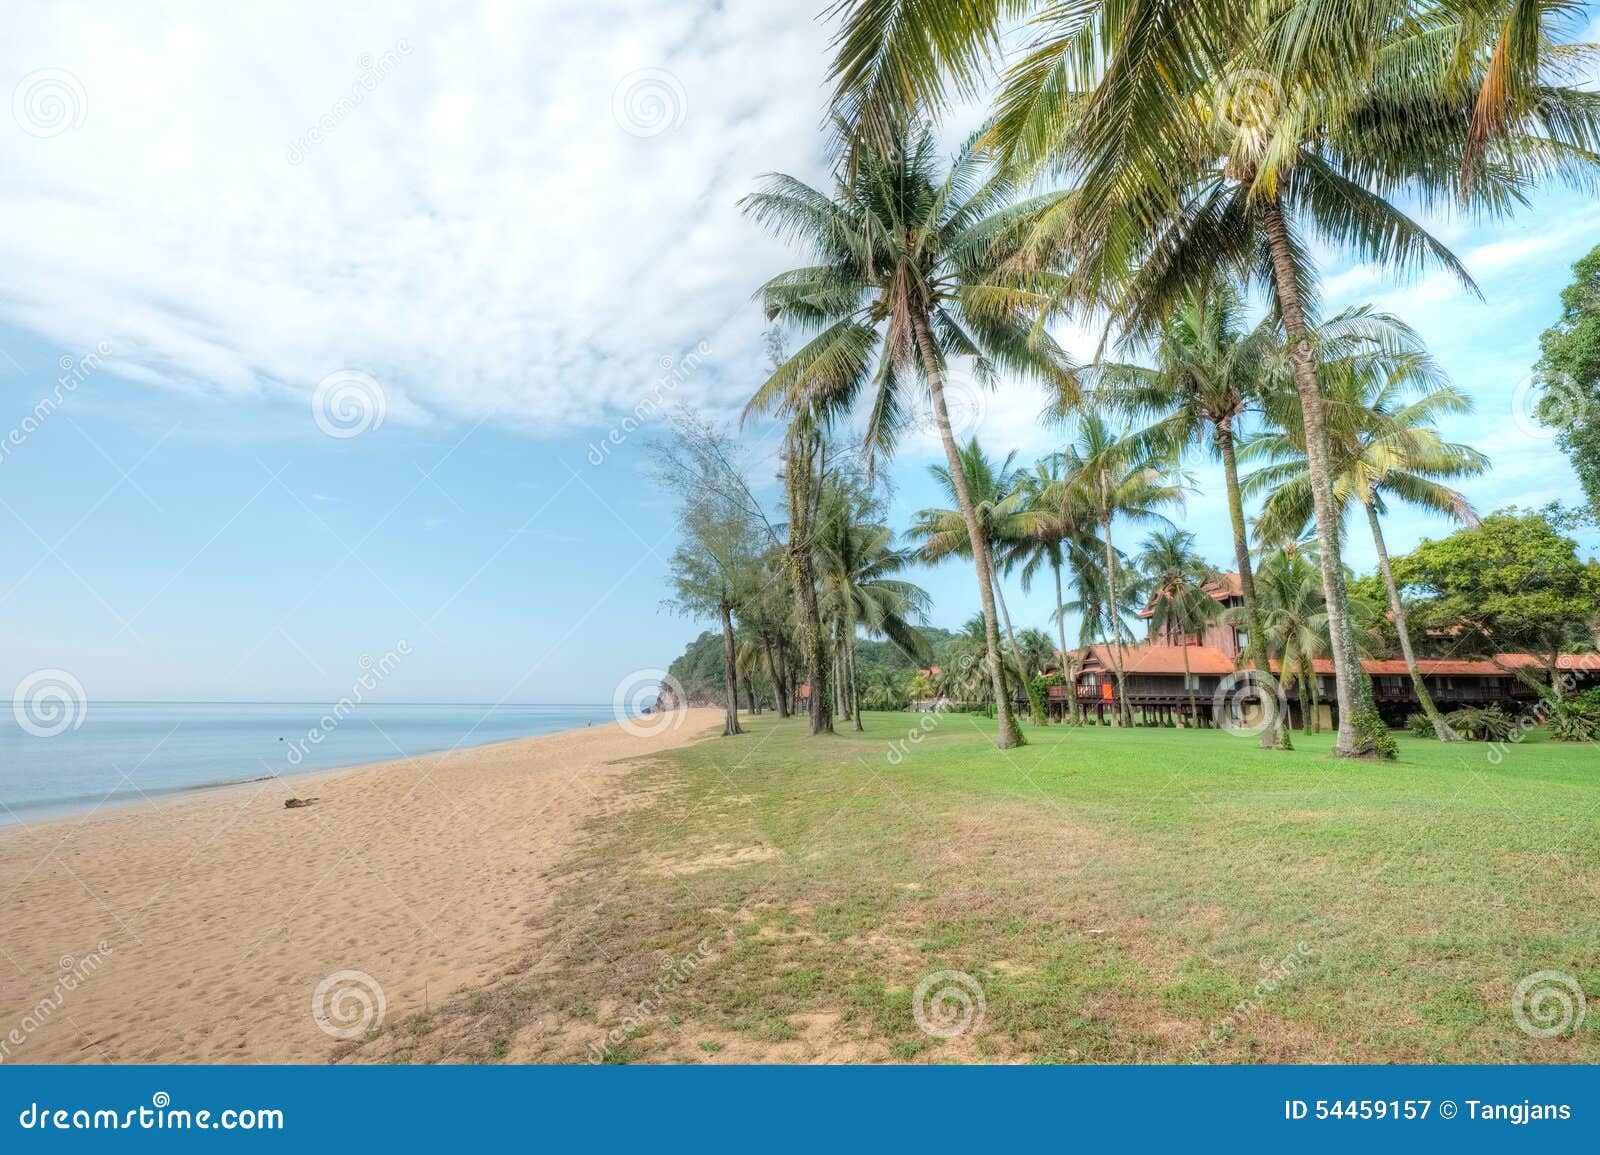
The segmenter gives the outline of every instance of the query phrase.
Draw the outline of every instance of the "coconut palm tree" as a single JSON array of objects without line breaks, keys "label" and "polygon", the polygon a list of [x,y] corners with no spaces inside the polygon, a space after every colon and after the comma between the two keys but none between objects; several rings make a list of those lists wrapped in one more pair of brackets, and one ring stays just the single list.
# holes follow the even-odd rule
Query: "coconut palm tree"
[{"label": "coconut palm tree", "polygon": [[[959,452],[966,490],[980,534],[990,555],[994,597],[1008,644],[1005,654],[1015,663],[1018,658],[1018,644],[1004,596],[1001,575],[1007,567],[1008,551],[1025,538],[1033,524],[1033,515],[1018,471],[1013,468],[1014,452],[998,464],[986,456],[974,436]],[[916,512],[906,536],[920,543],[918,552],[923,561],[934,564],[950,556],[971,557],[972,551],[964,514],[960,509],[930,508]],[[935,464],[928,470],[951,501],[958,500],[958,490],[949,468]],[[1019,662],[1017,671],[1026,690],[1035,723],[1046,723],[1044,708]]]},{"label": "coconut palm tree", "polygon": [[817,561],[821,584],[820,602],[824,619],[832,624],[836,650],[835,657],[842,716],[853,720],[854,729],[861,730],[859,676],[856,653],[858,631],[894,642],[902,651],[918,660],[927,660],[932,654],[927,642],[910,620],[924,618],[932,598],[918,586],[895,576],[911,565],[911,555],[892,546],[894,531],[888,526],[868,519],[874,508],[866,494],[839,489],[829,496],[817,542]]},{"label": "coconut palm tree", "polygon": [[[1225,281],[1185,294],[1152,343],[1154,366],[1104,361],[1084,371],[1085,396],[1132,418],[1151,422],[1137,434],[1156,450],[1176,457],[1196,447],[1218,459],[1222,466],[1244,609],[1245,645],[1243,658],[1257,670],[1267,671],[1255,589],[1237,462],[1237,447],[1246,415],[1260,410],[1263,392],[1283,341],[1272,318],[1247,325],[1242,294],[1234,281]],[[1276,719],[1260,733],[1262,748],[1282,748],[1285,744],[1280,720]]]},{"label": "coconut palm tree", "polygon": [[1005,749],[1023,742],[1004,692],[993,590],[992,562],[965,481],[944,395],[944,380],[951,358],[968,358],[978,381],[991,381],[999,370],[1045,382],[1070,394],[1074,377],[1067,356],[1037,321],[1054,306],[1059,287],[1046,275],[1018,272],[1013,236],[1034,210],[1028,203],[1010,207],[1015,188],[1009,180],[989,173],[969,142],[943,167],[931,131],[902,124],[886,135],[849,141],[832,192],[824,193],[790,176],[770,175],[761,190],[740,202],[745,212],[780,235],[811,249],[815,263],[778,275],[759,290],[767,314],[812,335],[809,340],[765,381],[749,404],[749,412],[806,409],[828,414],[848,413],[865,390],[872,393],[866,439],[874,452],[891,452],[916,389],[928,398],[968,534],[987,628],[994,634],[987,649],[997,699],[998,745]]},{"label": "coconut palm tree", "polygon": [[[1358,504],[1364,512],[1373,540],[1398,641],[1420,705],[1442,741],[1457,738],[1435,706],[1416,661],[1404,605],[1391,569],[1381,522],[1388,497],[1471,526],[1478,518],[1465,496],[1441,479],[1481,475],[1489,459],[1472,447],[1445,441],[1432,426],[1438,417],[1471,412],[1471,399],[1445,383],[1443,374],[1414,331],[1394,317],[1364,309],[1347,310],[1314,332],[1314,346],[1326,399],[1329,464],[1334,480],[1332,494],[1342,533],[1345,514]],[[1247,459],[1270,462],[1249,477],[1247,487],[1252,494],[1271,493],[1263,508],[1262,525],[1270,532],[1291,535],[1310,522],[1313,511],[1304,430],[1297,407],[1280,398],[1271,406],[1282,429],[1265,431],[1246,446]]]},{"label": "coconut palm tree", "polygon": [[[1260,569],[1261,618],[1265,629],[1264,642],[1269,654],[1278,659],[1282,681],[1294,683],[1301,707],[1303,733],[1310,734],[1320,727],[1320,698],[1314,660],[1329,653],[1328,615],[1315,548],[1292,552],[1275,552],[1264,557]],[[1232,610],[1227,613],[1237,616],[1240,611]]]},{"label": "coconut palm tree", "polygon": [[1078,438],[1066,453],[1066,478],[1062,500],[1078,502],[1095,519],[1104,552],[1105,595],[1103,605],[1109,618],[1115,679],[1118,687],[1119,713],[1125,726],[1132,726],[1132,711],[1128,700],[1123,658],[1123,601],[1128,585],[1119,578],[1119,555],[1114,545],[1113,525],[1119,520],[1140,523],[1156,522],[1171,525],[1161,510],[1182,503],[1183,487],[1170,460],[1152,452],[1142,441],[1112,429],[1101,414],[1089,411],[1080,417]]},{"label": "coconut palm tree", "polygon": [[[1536,2],[1487,6],[1474,0],[1357,5],[1340,0],[1154,0],[1142,4],[1039,5],[1033,42],[1006,74],[990,136],[1007,164],[1022,170],[1071,169],[1080,183],[1040,220],[1077,263],[1077,292],[1107,297],[1135,332],[1164,318],[1180,295],[1226,268],[1253,275],[1270,289],[1287,333],[1294,385],[1301,404],[1341,714],[1336,756],[1368,756],[1377,750],[1375,715],[1364,691],[1335,529],[1323,407],[1309,339],[1319,277],[1306,242],[1313,236],[1372,264],[1407,275],[1431,261],[1472,282],[1447,249],[1395,206],[1401,198],[1427,204],[1451,201],[1502,214],[1525,202],[1528,187],[1550,176],[1589,183],[1600,163],[1600,99],[1581,89],[1583,49],[1559,44],[1560,25],[1579,26],[1579,6]],[[1000,0],[857,0],[844,6],[834,67],[836,111],[874,136],[886,119],[971,93],[992,64],[1004,28],[1034,5]]]},{"label": "coconut palm tree", "polygon": [[1222,606],[1213,593],[1222,579],[1194,550],[1195,534],[1173,529],[1154,532],[1145,539],[1137,561],[1148,594],[1152,626],[1157,633],[1170,639],[1175,636],[1183,651],[1185,687],[1188,693],[1190,723],[1197,726],[1199,718],[1188,658],[1188,647],[1192,636],[1203,634],[1205,626],[1221,614]]}]

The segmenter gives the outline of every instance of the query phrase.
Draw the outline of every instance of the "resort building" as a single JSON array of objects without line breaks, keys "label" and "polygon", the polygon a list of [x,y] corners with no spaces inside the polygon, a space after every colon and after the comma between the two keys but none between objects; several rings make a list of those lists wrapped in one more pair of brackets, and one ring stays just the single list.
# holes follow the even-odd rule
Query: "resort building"
[{"label": "resort building", "polygon": [[[1215,702],[1229,691],[1224,683],[1244,667],[1243,654],[1248,642],[1241,623],[1215,619],[1198,635],[1156,629],[1153,604],[1140,612],[1147,625],[1145,641],[1121,647],[1129,705],[1137,723],[1212,727]],[[1537,698],[1534,689],[1510,671],[1544,665],[1530,654],[1498,654],[1493,660],[1419,659],[1418,664],[1428,690],[1441,711],[1497,704],[1512,712]],[[1072,683],[1050,688],[1049,707],[1053,717],[1067,717],[1073,695],[1086,713],[1102,724],[1112,723],[1118,715],[1114,646],[1094,645],[1074,652],[1060,667],[1077,673]],[[1404,660],[1363,660],[1363,667],[1372,679],[1375,705],[1386,722],[1397,727],[1420,708]],[[1325,729],[1337,723],[1333,664],[1327,657],[1313,661],[1313,678],[1304,695]],[[1600,654],[1560,655],[1557,668],[1572,678],[1574,690],[1600,684]],[[1303,725],[1301,694],[1293,670],[1285,678],[1275,661],[1271,672],[1281,678],[1291,726]],[[1209,590],[1225,610],[1243,605],[1239,574],[1225,573]]]}]

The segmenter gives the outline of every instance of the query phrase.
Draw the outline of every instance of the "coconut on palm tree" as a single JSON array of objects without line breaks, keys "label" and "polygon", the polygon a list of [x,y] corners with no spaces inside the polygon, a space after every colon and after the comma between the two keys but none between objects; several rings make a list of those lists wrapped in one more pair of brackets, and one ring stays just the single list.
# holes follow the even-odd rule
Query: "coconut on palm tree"
[{"label": "coconut on palm tree", "polygon": [[[1444,382],[1444,376],[1413,330],[1393,317],[1361,308],[1344,312],[1314,332],[1313,344],[1325,395],[1333,499],[1342,531],[1344,514],[1360,505],[1370,528],[1397,638],[1420,706],[1441,741],[1456,738],[1433,702],[1417,663],[1404,606],[1391,567],[1381,521],[1389,498],[1471,525],[1478,520],[1465,496],[1442,480],[1482,474],[1489,459],[1469,446],[1445,441],[1432,426],[1439,417],[1471,411],[1470,399]],[[1282,429],[1265,431],[1245,448],[1248,459],[1269,462],[1247,479],[1252,493],[1269,493],[1261,518],[1265,528],[1290,534],[1309,523],[1312,514],[1309,470],[1298,408],[1280,401],[1272,407]]]},{"label": "coconut on palm tree", "polygon": [[1023,742],[1005,695],[993,591],[992,563],[965,480],[945,398],[944,382],[951,359],[969,358],[977,379],[990,382],[999,371],[1030,377],[1070,393],[1074,377],[1066,355],[1037,321],[1052,308],[1058,293],[1049,278],[1020,271],[1012,238],[1033,209],[1014,205],[1013,183],[988,171],[969,142],[944,167],[930,131],[901,123],[887,136],[849,141],[833,189],[825,193],[789,176],[773,175],[741,203],[744,211],[779,235],[808,247],[815,262],[776,276],[759,291],[767,314],[803,332],[810,338],[757,389],[748,410],[845,414],[869,391],[868,445],[875,451],[890,452],[920,392],[928,400],[969,537],[989,641],[988,659],[997,701],[998,743],[1003,749]]}]

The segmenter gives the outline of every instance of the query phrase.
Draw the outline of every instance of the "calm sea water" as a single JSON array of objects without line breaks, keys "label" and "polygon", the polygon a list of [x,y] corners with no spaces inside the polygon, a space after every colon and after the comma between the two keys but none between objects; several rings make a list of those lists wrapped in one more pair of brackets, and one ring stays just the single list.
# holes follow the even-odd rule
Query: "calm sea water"
[{"label": "calm sea water", "polygon": [[[611,705],[363,705],[328,730],[321,727],[327,704],[122,703],[92,702],[83,708],[81,726],[46,738],[24,732],[9,715],[0,721],[0,824],[106,806],[217,784],[395,759],[455,748],[473,746],[615,721]],[[324,736],[319,744],[306,740],[312,730]]]}]

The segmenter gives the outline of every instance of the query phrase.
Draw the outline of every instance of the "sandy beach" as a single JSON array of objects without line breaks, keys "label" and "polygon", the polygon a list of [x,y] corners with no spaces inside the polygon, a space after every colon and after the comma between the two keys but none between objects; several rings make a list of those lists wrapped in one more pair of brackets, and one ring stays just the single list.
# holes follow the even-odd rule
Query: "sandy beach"
[{"label": "sandy beach", "polygon": [[[387,1016],[407,1015],[456,991],[493,982],[522,943],[542,928],[551,892],[550,873],[580,836],[583,822],[625,803],[613,788],[622,761],[695,741],[721,720],[716,710],[692,710],[648,737],[606,725],[396,762],[199,791],[154,802],[0,829],[0,1058],[7,1062],[316,1062],[328,1058],[383,1005]],[[286,798],[310,796],[310,806],[286,809]]]}]

